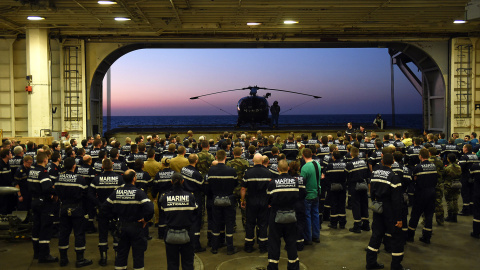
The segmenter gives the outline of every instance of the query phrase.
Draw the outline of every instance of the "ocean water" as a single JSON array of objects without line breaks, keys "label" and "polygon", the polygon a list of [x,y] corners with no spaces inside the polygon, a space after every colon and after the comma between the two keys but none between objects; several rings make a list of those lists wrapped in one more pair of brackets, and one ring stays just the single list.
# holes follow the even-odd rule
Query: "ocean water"
[{"label": "ocean water", "polygon": [[[128,127],[132,128],[159,127],[166,127],[170,126],[183,127],[187,129],[191,126],[201,126],[205,127],[212,126],[221,126],[232,127],[236,124],[237,116],[225,115],[194,115],[190,116],[111,116],[111,129]],[[363,124],[371,125],[376,115],[374,114],[340,114],[336,115],[279,115],[279,126],[294,125],[336,126],[346,126],[346,122],[352,122],[355,129],[358,125]],[[396,114],[396,128],[406,128],[423,129],[423,118],[421,114]],[[390,114],[381,115],[387,124],[388,128],[392,122]],[[104,115],[103,119],[104,127],[104,131],[107,131],[106,118]]]}]

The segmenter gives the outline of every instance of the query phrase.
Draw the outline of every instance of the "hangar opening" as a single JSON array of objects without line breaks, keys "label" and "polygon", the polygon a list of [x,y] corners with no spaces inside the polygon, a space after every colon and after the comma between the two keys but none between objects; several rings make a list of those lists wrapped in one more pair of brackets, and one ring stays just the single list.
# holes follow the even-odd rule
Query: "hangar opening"
[{"label": "hangar opening", "polygon": [[[106,128],[104,120],[105,109],[103,105],[105,98],[103,80],[108,70],[116,60],[125,55],[136,50],[161,48],[166,49],[229,49],[236,50],[255,49],[259,51],[266,49],[316,49],[339,48],[358,48],[357,52],[362,53],[362,49],[381,50],[385,51],[384,60],[393,62],[396,70],[400,70],[406,77],[395,75],[395,81],[408,79],[410,88],[414,92],[409,92],[412,102],[406,105],[396,103],[394,111],[398,114],[416,110],[419,114],[423,115],[423,129],[435,131],[446,131],[445,95],[446,91],[441,70],[432,58],[424,51],[412,45],[401,43],[377,44],[338,44],[326,46],[322,44],[281,44],[265,44],[261,46],[250,44],[225,44],[214,46],[210,44],[189,44],[187,48],[185,44],[151,44],[142,43],[129,45],[120,48],[108,55],[98,67],[93,77],[90,92],[90,117],[87,123],[88,134],[104,132]],[[331,86],[335,82],[329,82],[326,89],[320,83],[313,93],[324,97],[326,92],[335,91]],[[375,94],[362,90],[351,96],[344,96],[346,100]],[[204,89],[200,83],[197,91],[198,95],[225,89],[218,88],[214,89]],[[393,90],[390,85],[382,85],[383,94],[389,96]],[[136,98],[143,99],[141,89],[135,90],[131,89]],[[333,101],[324,98],[318,102],[320,108]],[[382,108],[391,107],[392,103],[389,98],[383,100]],[[364,61],[363,65],[357,66],[359,70],[367,69],[371,63]],[[242,85],[236,85],[233,87],[242,87],[256,82],[245,80]],[[390,82],[390,71],[382,71],[383,77],[386,73]],[[189,74],[185,74],[180,80],[189,80]],[[394,96],[398,96],[402,89],[396,89]],[[189,103],[188,96],[184,96],[185,101],[189,106],[193,103]],[[240,98],[248,93],[236,93]],[[327,114],[341,114],[341,112],[327,112]],[[371,85],[375,87],[376,81],[370,81]],[[233,108],[236,100],[230,100]],[[282,88],[276,84],[274,88]],[[413,104],[415,108],[407,108]],[[387,119],[390,125],[392,119]],[[157,65],[164,65],[160,61]],[[286,105],[283,109],[290,109]],[[371,107],[367,101],[367,107]],[[372,111],[367,112],[373,115]],[[343,76],[348,77],[348,73]],[[155,76],[150,79],[155,80]],[[174,88],[169,89],[174,92]],[[272,87],[268,85],[261,86]]]}]

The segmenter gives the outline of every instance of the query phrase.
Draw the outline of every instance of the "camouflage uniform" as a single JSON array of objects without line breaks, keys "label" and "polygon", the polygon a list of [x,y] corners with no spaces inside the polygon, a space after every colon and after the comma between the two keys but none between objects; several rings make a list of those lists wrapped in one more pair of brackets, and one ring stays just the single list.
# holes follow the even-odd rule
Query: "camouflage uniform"
[{"label": "camouflage uniform", "polygon": [[[249,167],[250,166],[248,161],[244,159],[239,157],[235,157],[234,159],[227,162],[226,165],[235,169],[237,174],[238,184],[239,185],[235,188],[233,193],[238,201],[240,198],[240,192],[243,182],[243,180],[245,172]],[[244,208],[241,208],[242,219],[242,223],[245,228],[246,218],[246,212]]]},{"label": "camouflage uniform", "polygon": [[436,166],[438,176],[438,180],[437,184],[435,188],[436,194],[435,207],[435,211],[436,221],[438,225],[443,225],[444,223],[444,212],[443,203],[444,185],[444,181],[443,177],[445,169],[444,165],[440,158],[435,156],[436,157],[430,157],[428,160]]},{"label": "camouflage uniform", "polygon": [[461,168],[458,164],[449,164],[446,168],[444,172],[444,181],[445,195],[445,199],[447,203],[447,210],[448,214],[447,221],[453,221],[452,219],[456,220],[456,218],[458,211],[458,197],[460,193],[460,189],[451,189],[451,185],[454,180],[460,181],[461,173],[462,173]]},{"label": "camouflage uniform", "polygon": [[[203,180],[207,174],[212,163],[215,159],[215,157],[210,153],[206,150],[202,150],[201,152],[197,153],[198,159],[198,161],[196,165],[197,170],[202,174]],[[201,205],[199,206],[202,212],[202,220],[201,225],[203,228],[205,213],[205,196],[202,196],[201,201]]]}]

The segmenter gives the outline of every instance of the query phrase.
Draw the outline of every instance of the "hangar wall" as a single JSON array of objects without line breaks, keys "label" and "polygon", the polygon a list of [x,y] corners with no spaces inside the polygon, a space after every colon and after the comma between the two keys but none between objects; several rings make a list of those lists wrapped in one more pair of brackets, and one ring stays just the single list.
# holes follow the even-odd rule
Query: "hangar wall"
[{"label": "hangar wall", "polygon": [[480,128],[480,38],[456,38],[451,40],[450,59],[450,75],[449,94],[450,98],[449,103],[450,113],[451,133],[455,132],[459,134],[461,139],[466,135],[470,135],[472,131],[480,134],[479,126]]}]

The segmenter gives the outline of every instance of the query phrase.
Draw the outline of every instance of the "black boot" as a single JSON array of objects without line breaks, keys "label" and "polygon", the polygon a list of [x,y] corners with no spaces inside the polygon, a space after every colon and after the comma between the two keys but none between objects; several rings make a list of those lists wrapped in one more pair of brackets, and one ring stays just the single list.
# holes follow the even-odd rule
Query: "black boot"
[{"label": "black boot", "polygon": [[59,249],[60,257],[60,266],[62,267],[67,266],[69,262],[67,253],[68,251],[68,249]]},{"label": "black boot", "polygon": [[470,214],[470,207],[465,205],[464,204],[462,211],[458,213],[458,215],[465,216],[469,216]]},{"label": "black boot", "polygon": [[33,259],[38,259],[39,255],[39,243],[40,242],[36,241],[31,242],[33,243],[33,250],[34,252]]},{"label": "black boot", "polygon": [[453,214],[454,213],[448,212],[448,216],[445,218],[445,222],[453,222]]},{"label": "black boot", "polygon": [[362,220],[361,230],[366,231],[370,231],[370,229],[369,220],[367,219],[363,219],[365,220]]},{"label": "black boot", "polygon": [[50,253],[50,249],[49,244],[39,244],[39,257],[38,262],[41,263],[51,263],[58,262],[58,258],[57,257],[53,257]]},{"label": "black boot", "polygon": [[102,266],[106,266],[107,264],[107,252],[105,251],[100,251],[100,256],[99,265]]},{"label": "black boot", "polygon": [[76,253],[77,258],[76,261],[76,267],[78,268],[90,265],[93,263],[92,260],[85,259],[84,256],[84,250],[83,250],[76,251]]}]

